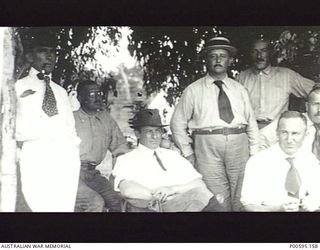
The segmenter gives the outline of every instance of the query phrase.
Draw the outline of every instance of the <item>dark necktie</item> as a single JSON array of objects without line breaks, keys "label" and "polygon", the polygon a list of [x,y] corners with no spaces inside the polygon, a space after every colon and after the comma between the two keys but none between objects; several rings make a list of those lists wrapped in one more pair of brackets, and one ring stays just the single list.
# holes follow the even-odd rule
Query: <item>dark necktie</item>
[{"label": "dark necktie", "polygon": [[44,80],[45,84],[46,82],[46,87],[43,101],[42,106],[43,111],[50,117],[58,114],[57,105],[57,103],[52,89],[50,86],[50,77],[41,73],[40,73],[36,75],[40,80]]},{"label": "dark necktie", "polygon": [[164,166],[161,160],[155,150],[154,152],[154,156],[156,159],[161,168],[165,171],[167,171],[167,170]]},{"label": "dark necktie", "polygon": [[320,130],[317,129],[316,134],[315,132],[315,136],[312,146],[312,150],[313,154],[317,157],[318,160],[320,160]]},{"label": "dark necktie", "polygon": [[234,114],[233,114],[229,98],[228,97],[222,87],[222,86],[224,83],[224,82],[220,80],[217,80],[213,83],[219,88],[218,103],[219,113],[220,119],[221,119],[228,123],[231,123],[234,118]]},{"label": "dark necktie", "polygon": [[301,184],[301,178],[297,170],[294,165],[294,157],[289,157],[285,159],[289,162],[290,166],[290,169],[289,169],[286,177],[285,188],[288,193],[288,195],[292,197],[299,198],[299,191]]}]

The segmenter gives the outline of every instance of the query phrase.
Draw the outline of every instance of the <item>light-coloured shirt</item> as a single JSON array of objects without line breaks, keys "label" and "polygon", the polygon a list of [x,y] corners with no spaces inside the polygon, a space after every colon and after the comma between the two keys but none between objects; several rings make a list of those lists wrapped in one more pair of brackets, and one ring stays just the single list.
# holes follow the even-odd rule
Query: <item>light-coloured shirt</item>
[{"label": "light-coloured shirt", "polygon": [[312,153],[301,148],[293,155],[289,156],[282,151],[278,143],[271,147],[258,153],[250,158],[247,163],[245,171],[241,197],[241,202],[245,205],[251,204],[256,205],[262,205],[263,203],[276,206],[281,205],[288,199],[288,194],[285,188],[285,184],[287,173],[291,166],[290,165],[286,158],[291,157],[295,157],[294,164],[301,178],[302,183],[299,192],[299,197],[302,198],[307,194],[318,204],[320,205],[320,168],[319,163],[315,156]]},{"label": "light-coloured shirt", "polygon": [[218,102],[219,88],[212,82],[216,81],[208,74],[206,76],[194,82],[185,89],[178,104],[175,109],[171,122],[171,128],[173,136],[175,142],[181,150],[184,156],[192,155],[193,151],[191,145],[190,146],[191,140],[187,133],[187,129],[198,129],[230,127],[237,127],[243,125],[247,125],[247,133],[249,140],[250,154],[254,154],[258,151],[259,143],[259,134],[256,121],[249,99],[247,92],[242,85],[230,78],[226,77],[223,81],[223,88],[230,101],[232,110],[234,115],[234,119],[230,124],[219,118],[219,113]]},{"label": "light-coloured shirt", "polygon": [[115,121],[107,111],[100,111],[93,115],[88,115],[81,107],[78,111],[74,111],[74,115],[76,127],[77,135],[81,138],[80,151],[80,157],[81,161],[93,161],[99,164],[105,157],[108,150],[112,153],[119,147],[126,144],[126,141],[120,129]]},{"label": "light-coloured shirt", "polygon": [[16,131],[16,140],[24,142],[20,154],[20,166],[22,187],[22,191],[29,206],[33,212],[73,212],[75,203],[80,169],[79,148],[78,148],[80,140],[76,135],[74,120],[67,94],[65,90],[60,86],[51,81],[50,84],[56,99],[58,114],[50,117],[41,109],[45,91],[45,82],[37,78],[38,71],[32,67],[28,76],[16,82],[17,106]]},{"label": "light-coloured shirt", "polygon": [[42,139],[51,140],[61,140],[71,141],[78,145],[80,141],[76,135],[75,124],[67,93],[65,89],[52,81],[50,81],[50,85],[53,91],[57,103],[58,115],[50,117],[42,110],[42,106],[45,90],[45,85],[43,80],[39,80],[37,76],[39,72],[33,68],[31,68],[28,76],[22,79],[17,81],[15,87],[18,101],[17,108],[16,137],[17,141],[25,141]]},{"label": "light-coloured shirt", "polygon": [[119,191],[119,183],[123,180],[133,181],[150,189],[153,189],[158,187],[185,184],[191,181],[202,177],[193,167],[189,161],[184,158],[175,151],[162,148],[157,148],[156,151],[158,156],[166,169],[166,171],[162,169],[154,155],[154,151],[140,144],[137,148],[128,153],[118,157],[116,164],[113,171],[113,175],[115,176],[115,190]]},{"label": "light-coloured shirt", "polygon": [[238,79],[241,84],[247,89],[256,118],[264,120],[268,119],[273,120],[281,115],[281,113],[288,110],[289,100],[289,95],[294,94],[295,96],[305,98],[311,90],[315,83],[311,80],[303,77],[299,74],[292,70],[284,67],[274,67],[269,66],[263,71],[259,72],[252,68],[250,68],[240,73]]},{"label": "light-coloured shirt", "polygon": [[[260,149],[262,150],[270,147],[278,142],[277,127],[278,122],[278,118],[274,120],[268,125],[260,130]],[[306,112],[305,114],[304,114],[307,119],[307,130],[305,138],[303,143],[303,147],[304,147],[311,152],[312,150],[312,146],[315,136],[316,129],[315,128],[313,123],[309,118]]]}]

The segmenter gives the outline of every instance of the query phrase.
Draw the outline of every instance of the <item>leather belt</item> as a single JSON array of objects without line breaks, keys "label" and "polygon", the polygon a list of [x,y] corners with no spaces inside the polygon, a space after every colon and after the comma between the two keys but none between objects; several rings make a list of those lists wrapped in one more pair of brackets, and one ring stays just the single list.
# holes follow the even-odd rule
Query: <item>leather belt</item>
[{"label": "leather belt", "polygon": [[213,129],[199,130],[195,130],[191,133],[198,135],[202,135],[217,134],[227,135],[234,134],[238,134],[245,133],[246,131],[246,126],[241,126],[243,127],[224,128],[218,129]]},{"label": "leather belt", "polygon": [[273,121],[271,120],[257,120],[257,123],[260,124],[266,124],[267,125],[271,123]]},{"label": "leather belt", "polygon": [[81,169],[86,170],[94,170],[98,164],[95,162],[82,161],[81,164]]}]

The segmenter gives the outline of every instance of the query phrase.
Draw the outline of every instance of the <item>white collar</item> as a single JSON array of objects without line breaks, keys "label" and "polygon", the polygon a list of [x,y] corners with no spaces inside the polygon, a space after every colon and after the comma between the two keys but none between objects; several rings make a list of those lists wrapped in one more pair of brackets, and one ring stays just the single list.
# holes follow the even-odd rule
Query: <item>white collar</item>
[{"label": "white collar", "polygon": [[[42,73],[35,69],[36,68],[31,67],[29,71],[29,76],[33,77],[38,79],[37,74]],[[52,75],[50,72],[50,74],[46,75],[50,77],[50,80]]]},{"label": "white collar", "polygon": [[158,148],[154,150],[147,147],[140,143],[139,143],[138,147],[139,151],[143,152],[144,153],[151,154],[153,155],[156,150],[158,152],[160,147],[158,147]]}]

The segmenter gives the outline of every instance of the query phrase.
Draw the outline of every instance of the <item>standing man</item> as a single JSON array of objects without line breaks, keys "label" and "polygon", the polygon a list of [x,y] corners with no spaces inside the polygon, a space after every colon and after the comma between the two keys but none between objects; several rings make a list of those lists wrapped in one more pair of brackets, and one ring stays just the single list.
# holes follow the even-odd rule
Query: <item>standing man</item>
[{"label": "standing man", "polygon": [[[215,194],[221,194],[224,198],[224,203],[225,211],[239,211],[241,206],[240,201],[240,195],[245,165],[250,155],[254,155],[258,151],[259,143],[259,133],[255,117],[251,107],[248,95],[244,87],[237,82],[228,77],[227,70],[231,64],[237,49],[230,45],[230,41],[226,38],[222,37],[217,37],[209,40],[206,45],[205,51],[207,71],[207,75],[188,86],[184,91],[171,120],[171,127],[174,141],[188,160],[194,164],[195,159],[205,182],[210,191]],[[187,133],[188,128],[192,131],[194,149],[192,148],[190,139]]]},{"label": "standing man", "polygon": [[[289,95],[293,94],[298,97],[306,98],[315,83],[313,81],[303,77],[294,71],[284,67],[275,67],[271,66],[271,53],[272,51],[270,41],[261,39],[253,41],[251,49],[251,57],[253,66],[239,74],[239,81],[248,91],[250,99],[258,124],[262,137],[266,137],[268,140],[268,134],[264,135],[264,131],[263,128],[270,124],[274,120],[278,118],[282,112],[288,110],[289,102]],[[260,142],[263,146],[263,141]]]},{"label": "standing man", "polygon": [[[139,141],[138,148],[118,158],[113,173],[115,177],[115,189],[119,190],[124,198],[128,199],[132,212],[148,212],[152,211],[165,212],[194,212],[201,211],[206,207],[205,211],[213,211],[206,206],[209,202],[213,195],[207,188],[200,175],[187,160],[178,153],[174,151],[160,147],[163,133],[163,129],[166,125],[162,124],[158,109],[146,109],[138,112],[132,119],[132,126]],[[214,200],[217,207],[219,202],[213,198],[210,203]]]},{"label": "standing man", "polygon": [[307,113],[309,118],[308,135],[306,139],[306,143],[305,143],[307,147],[312,148],[313,153],[317,158],[320,162],[320,86],[315,86],[311,91],[308,96],[308,100],[306,106]]},{"label": "standing man", "polygon": [[34,36],[25,43],[26,57],[31,66],[29,75],[17,81],[15,86],[17,97],[16,139],[21,147],[20,160],[20,166],[22,190],[26,201],[30,208],[34,212],[73,212],[75,204],[79,175],[80,163],[78,146],[80,141],[76,134],[74,120],[66,91],[60,86],[51,80],[51,74],[54,69],[56,61],[56,45],[55,34],[51,34],[46,28],[37,28]]},{"label": "standing man", "polygon": [[[74,112],[74,115],[77,133],[81,140],[80,149],[81,168],[79,185],[76,208],[77,211],[101,212],[102,207],[106,206],[110,212],[120,212],[120,197],[118,193],[113,190],[113,185],[109,180],[102,176],[96,168],[104,159],[108,150],[110,150],[114,158],[129,151],[125,139],[116,122],[105,109],[105,105],[101,88],[96,82],[88,80],[79,83],[77,90],[78,97],[81,107],[79,110]],[[83,201],[88,199],[88,206],[83,209]],[[105,204],[101,205],[101,200],[96,197],[99,194],[103,199]]]},{"label": "standing man", "polygon": [[284,211],[288,212],[301,211],[314,211],[318,209],[320,205],[320,169],[319,162],[309,149],[301,147],[305,137],[307,129],[307,120],[304,115],[296,111],[286,111],[280,116],[277,127],[278,143],[250,158],[246,166],[241,199],[246,211]]}]

